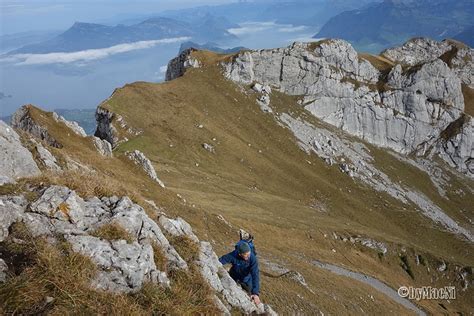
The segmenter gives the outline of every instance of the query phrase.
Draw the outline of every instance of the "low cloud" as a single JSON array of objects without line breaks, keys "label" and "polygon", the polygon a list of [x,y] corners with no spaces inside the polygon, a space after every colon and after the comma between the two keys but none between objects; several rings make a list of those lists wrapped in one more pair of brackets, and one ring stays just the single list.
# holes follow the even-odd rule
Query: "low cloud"
[{"label": "low cloud", "polygon": [[35,65],[58,64],[83,63],[106,58],[115,55],[136,50],[147,49],[162,44],[167,44],[183,42],[189,40],[189,37],[180,37],[176,38],[172,38],[137,42],[121,44],[101,49],[92,49],[74,52],[62,52],[42,54],[17,54],[0,59],[0,62],[15,63],[15,65]]},{"label": "low cloud", "polygon": [[239,28],[234,28],[228,29],[228,32],[232,34],[237,36],[240,35],[249,34],[257,32],[259,32],[271,29],[276,27],[278,25],[274,22],[244,22],[246,23],[241,23]]},{"label": "low cloud", "polygon": [[228,29],[228,32],[236,36],[248,34],[270,30],[278,32],[287,33],[298,32],[306,30],[308,28],[305,26],[297,26],[290,24],[280,24],[273,22],[244,22],[246,23],[241,23],[239,28],[234,28]]},{"label": "low cloud", "polygon": [[290,25],[286,26],[285,24],[285,26],[278,28],[278,32],[283,32],[287,33],[298,32],[306,30],[308,28],[305,26],[296,26]]}]

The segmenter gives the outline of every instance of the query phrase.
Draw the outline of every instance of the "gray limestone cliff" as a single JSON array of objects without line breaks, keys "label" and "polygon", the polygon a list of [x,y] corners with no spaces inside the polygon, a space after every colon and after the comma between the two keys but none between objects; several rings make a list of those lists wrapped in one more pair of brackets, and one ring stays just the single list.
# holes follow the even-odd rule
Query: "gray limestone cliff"
[{"label": "gray limestone cliff", "polygon": [[[462,90],[462,83],[468,85],[472,79],[472,58],[462,58],[452,57],[448,65],[441,57],[453,48],[447,43],[438,43],[437,46],[428,40],[419,39],[425,46],[416,45],[416,49],[402,49],[384,52],[385,57],[394,60],[394,65],[384,61],[384,68],[358,54],[350,44],[342,40],[326,40],[316,43],[295,43],[286,48],[242,52],[234,57],[231,62],[223,64],[224,74],[228,79],[241,84],[250,85],[257,83],[269,86],[284,93],[301,97],[300,104],[316,117],[368,142],[406,155],[412,153],[421,156],[431,156],[436,154],[452,166],[467,175],[474,177],[474,133],[472,117],[464,113],[464,98]],[[459,56],[472,56],[472,49],[467,48],[457,49]]]}]

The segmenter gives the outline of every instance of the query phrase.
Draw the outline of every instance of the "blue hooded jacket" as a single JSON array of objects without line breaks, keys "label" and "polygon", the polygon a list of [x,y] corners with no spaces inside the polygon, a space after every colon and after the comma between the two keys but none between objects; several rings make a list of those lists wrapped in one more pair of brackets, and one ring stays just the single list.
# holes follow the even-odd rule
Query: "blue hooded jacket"
[{"label": "blue hooded jacket", "polygon": [[221,257],[219,260],[223,265],[228,264],[232,264],[230,272],[231,276],[238,281],[243,282],[241,283],[251,284],[251,294],[255,295],[259,295],[259,272],[258,261],[253,251],[251,253],[249,260],[247,261],[240,257],[237,249]]}]

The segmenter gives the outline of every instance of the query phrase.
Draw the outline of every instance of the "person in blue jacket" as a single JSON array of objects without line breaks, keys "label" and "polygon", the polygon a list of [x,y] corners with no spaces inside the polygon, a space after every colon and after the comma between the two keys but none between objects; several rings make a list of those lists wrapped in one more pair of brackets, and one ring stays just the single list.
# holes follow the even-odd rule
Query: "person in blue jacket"
[{"label": "person in blue jacket", "polygon": [[235,250],[221,257],[219,260],[223,265],[228,264],[232,264],[229,274],[245,290],[251,295],[251,299],[257,304],[260,304],[259,293],[259,269],[257,257],[253,251],[251,251],[251,247],[248,242],[241,240],[236,245]]}]

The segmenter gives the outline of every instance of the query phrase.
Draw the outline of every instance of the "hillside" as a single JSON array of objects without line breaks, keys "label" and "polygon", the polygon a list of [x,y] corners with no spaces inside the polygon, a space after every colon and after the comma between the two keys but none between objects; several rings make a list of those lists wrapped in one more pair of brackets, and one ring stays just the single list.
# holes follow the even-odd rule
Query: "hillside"
[{"label": "hillside", "polygon": [[[138,82],[119,88],[97,108],[98,138],[78,136],[51,114],[29,105],[18,114],[15,126],[41,169],[50,169],[31,137],[35,136],[55,158],[58,168],[67,171],[48,171],[38,178],[19,180],[16,185],[2,186],[2,194],[23,195],[31,201],[41,200],[51,184],[59,184],[77,191],[82,198],[97,197],[129,196],[144,209],[151,219],[159,221],[161,211],[169,218],[181,217],[188,222],[199,240],[209,241],[218,256],[232,250],[240,227],[255,235],[262,273],[261,299],[280,314],[411,314],[467,313],[472,309],[473,213],[472,142],[472,93],[465,71],[472,61],[462,57],[473,51],[438,43],[450,56],[438,51],[421,56],[408,45],[378,56],[357,54],[347,42],[331,40],[311,44],[297,43],[287,48],[220,55],[206,51],[186,50],[168,65],[168,82],[160,84]],[[401,286],[456,286],[456,300],[402,300],[395,292]],[[428,141],[397,133],[404,128],[401,122],[409,122],[415,131],[432,136]],[[135,302],[145,313],[149,297],[131,296],[124,302]],[[401,59],[413,53],[421,60],[413,66]],[[197,312],[212,313],[217,308],[204,303]],[[136,149],[152,163],[137,163]],[[374,120],[384,122],[385,126],[376,126],[368,113],[376,113]],[[427,109],[436,113],[424,122]],[[185,260],[182,249],[168,238]],[[171,288],[179,281],[171,275]],[[6,284],[18,281],[21,273]]]}]

